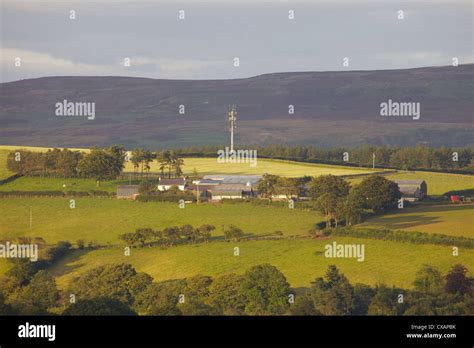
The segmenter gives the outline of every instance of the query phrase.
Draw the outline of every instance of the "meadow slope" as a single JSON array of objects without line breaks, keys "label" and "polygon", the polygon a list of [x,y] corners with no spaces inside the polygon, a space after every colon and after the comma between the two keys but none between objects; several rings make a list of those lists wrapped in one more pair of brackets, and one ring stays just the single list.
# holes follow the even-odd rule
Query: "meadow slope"
[{"label": "meadow slope", "polygon": [[[243,273],[255,264],[269,263],[275,266],[283,272],[293,287],[307,287],[317,276],[323,276],[329,264],[336,264],[352,283],[364,283],[373,285],[380,283],[410,288],[417,270],[424,264],[428,263],[440,268],[444,274],[453,264],[462,263],[469,266],[474,264],[474,249],[464,249],[458,257],[452,256],[452,248],[448,246],[420,245],[395,242],[337,237],[321,240],[281,240],[234,242],[213,242],[205,244],[178,246],[166,249],[152,248],[132,249],[130,256],[124,256],[123,248],[116,248],[92,251],[79,251],[68,256],[53,267],[52,272],[56,277],[60,286],[65,287],[72,277],[86,270],[108,263],[130,263],[140,271],[148,273],[157,281],[169,279],[182,278],[199,274],[214,276],[229,273]],[[361,263],[354,259],[328,258],[324,256],[325,245],[334,242],[352,244],[363,244],[365,248],[365,259]],[[240,256],[234,256],[234,249],[237,245],[240,250]]]}]

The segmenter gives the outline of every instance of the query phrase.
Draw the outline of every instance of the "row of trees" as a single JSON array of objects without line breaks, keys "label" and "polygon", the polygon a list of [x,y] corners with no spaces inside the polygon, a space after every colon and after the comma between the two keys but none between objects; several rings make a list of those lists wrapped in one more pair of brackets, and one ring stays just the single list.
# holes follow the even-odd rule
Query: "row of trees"
[{"label": "row of trees", "polygon": [[97,180],[99,186],[101,180],[115,179],[120,175],[124,167],[125,157],[125,149],[121,146],[115,145],[105,149],[93,148],[87,153],[65,149],[61,150],[57,149],[49,150],[46,152],[37,152],[22,150],[18,150],[9,154],[7,158],[7,168],[11,171],[21,175],[34,175],[93,178]]},{"label": "row of trees", "polygon": [[261,180],[257,184],[257,190],[259,194],[262,198],[266,198],[272,201],[272,197],[282,195],[286,196],[287,199],[297,196],[301,196],[305,194],[304,185],[311,179],[310,177],[296,178],[288,178],[270,174],[264,174]]},{"label": "row of trees", "polygon": [[147,245],[156,244],[168,247],[178,244],[187,243],[195,244],[196,243],[209,241],[211,237],[211,233],[216,227],[212,225],[204,224],[196,228],[190,225],[176,226],[168,227],[160,231],[149,228],[138,229],[134,232],[122,234],[118,237],[128,245],[143,247]]},{"label": "row of trees", "polygon": [[169,179],[173,176],[177,177],[181,177],[183,173],[182,168],[184,164],[184,160],[178,156],[176,152],[168,150],[154,153],[150,151],[139,148],[132,151],[130,160],[134,167],[134,175],[141,167],[141,178],[143,178],[144,172],[146,176],[151,168],[150,164],[156,159],[158,163],[160,171],[161,177],[164,178],[166,173]]},{"label": "row of trees", "polygon": [[37,152],[25,150],[18,150],[10,153],[7,158],[7,168],[13,172],[22,175],[34,175],[68,177],[90,177],[99,180],[114,179],[121,174],[127,158],[133,165],[135,175],[140,169],[142,180],[144,175],[147,176],[151,168],[150,164],[156,159],[158,161],[161,174],[161,177],[165,177],[165,173],[170,178],[173,176],[178,177],[182,176],[184,161],[173,151],[163,151],[155,154],[142,148],[133,150],[129,159],[127,155],[123,146],[115,145],[105,149],[94,148],[88,153],[66,149],[51,149],[45,152]]},{"label": "row of trees", "polygon": [[[265,174],[257,185],[257,189],[261,197],[270,199],[274,196],[280,194],[284,195],[289,199],[294,196],[306,194],[311,198],[315,207],[325,216],[328,228],[334,224],[337,228],[338,221],[344,221],[348,225],[352,225],[361,221],[363,214],[366,209],[372,210],[375,213],[383,213],[396,207],[401,195],[397,184],[381,176],[374,175],[364,178],[359,185],[353,187],[345,180],[339,176],[329,175],[323,175],[318,177],[290,178],[284,178],[273,175]],[[307,194],[305,191],[306,186],[308,189]]]},{"label": "row of trees", "polygon": [[331,228],[334,222],[336,228],[339,221],[344,221],[346,225],[350,225],[358,223],[362,220],[364,210],[368,209],[377,214],[386,212],[397,207],[398,200],[402,197],[397,184],[381,176],[371,176],[364,178],[360,184],[351,188],[350,184],[341,177],[330,175],[326,175],[314,178],[308,183],[309,191],[309,195],[314,201],[315,206],[326,218],[326,226]]},{"label": "row of trees", "polygon": [[[179,244],[193,244],[210,241],[211,237],[211,233],[215,230],[215,226],[207,224],[204,224],[196,228],[188,224],[181,226],[176,226],[168,227],[160,231],[149,228],[144,228],[138,229],[134,232],[119,235],[119,239],[123,241],[128,245],[134,247],[142,247],[155,244],[166,247],[170,247]],[[231,225],[224,230],[225,239],[229,241],[238,241],[244,236],[244,232],[238,227],[234,225]]]},{"label": "row of trees", "polygon": [[[255,265],[242,275],[230,274],[214,277],[200,275],[187,278],[155,282],[148,274],[137,272],[130,264],[110,264],[89,270],[74,278],[63,293],[58,290],[53,277],[44,270],[39,271],[29,277],[28,282],[13,288],[0,288],[0,315],[13,314],[32,315],[49,314],[62,311],[65,315],[274,315],[473,315],[473,279],[467,275],[468,271],[463,265],[455,265],[444,277],[438,269],[425,264],[417,273],[411,290],[389,287],[379,284],[374,287],[362,284],[353,284],[334,266],[329,266],[325,276],[316,278],[311,287],[304,289],[298,294],[293,293],[283,273],[270,264]],[[72,304],[70,294],[74,294],[75,300]],[[16,277],[10,274],[6,278]]]},{"label": "row of trees", "polygon": [[292,314],[305,315],[437,315],[473,315],[474,302],[473,295],[473,279],[467,276],[467,270],[465,266],[459,264],[454,266],[444,277],[438,269],[429,265],[424,265],[417,273],[413,285],[413,290],[390,287],[380,284],[373,287],[362,284],[352,285],[344,275],[340,273],[336,266],[329,266],[326,276],[315,279],[312,287],[302,296],[298,297],[292,310]]},{"label": "row of trees", "polygon": [[[447,170],[460,169],[474,169],[474,148],[458,148],[442,147],[436,149],[421,145],[410,147],[401,147],[391,148],[383,146],[375,146],[365,145],[355,148],[337,148],[329,149],[310,146],[291,146],[277,144],[279,145],[258,146],[252,147],[256,149],[260,157],[294,160],[300,161],[330,163],[353,164],[371,167],[373,162],[373,156],[375,153],[375,164],[379,167],[391,167],[404,170],[425,169]],[[214,146],[209,146],[205,147],[182,148],[178,152],[184,155],[203,156],[215,156],[218,147]]]},{"label": "row of trees", "polygon": [[83,156],[82,152],[76,151],[71,151],[67,149],[60,150],[58,149],[53,149],[43,153],[23,150],[18,150],[9,154],[7,158],[7,168],[12,172],[22,175],[38,174],[41,175],[54,175],[66,177],[74,177],[78,176],[78,165]]}]

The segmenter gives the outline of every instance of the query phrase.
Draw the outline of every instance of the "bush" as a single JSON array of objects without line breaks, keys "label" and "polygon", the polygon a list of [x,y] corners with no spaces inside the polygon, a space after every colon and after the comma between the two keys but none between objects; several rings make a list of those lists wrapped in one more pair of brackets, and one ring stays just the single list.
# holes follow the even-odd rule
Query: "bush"
[{"label": "bush", "polygon": [[128,316],[137,315],[132,309],[125,304],[117,300],[105,297],[99,297],[91,299],[79,299],[76,303],[72,304],[62,313],[63,315],[72,316],[88,315],[99,316],[121,315]]},{"label": "bush", "polygon": [[239,241],[240,239],[244,234],[242,230],[241,229],[234,225],[230,225],[229,228],[224,231],[225,238],[228,240]]},{"label": "bush", "polygon": [[48,250],[48,260],[51,264],[52,263],[56,261],[60,258],[66,255],[67,253],[71,248],[71,243],[67,241],[61,241],[56,244],[56,246],[52,247]]},{"label": "bush", "polygon": [[140,195],[148,195],[152,193],[153,191],[153,184],[148,181],[141,181],[139,185],[138,191]]}]

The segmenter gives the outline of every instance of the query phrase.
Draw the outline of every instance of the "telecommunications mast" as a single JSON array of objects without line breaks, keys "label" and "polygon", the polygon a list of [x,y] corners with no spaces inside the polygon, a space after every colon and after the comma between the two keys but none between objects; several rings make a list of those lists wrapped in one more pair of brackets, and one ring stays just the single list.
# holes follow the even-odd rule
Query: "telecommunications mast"
[{"label": "telecommunications mast", "polygon": [[232,154],[234,151],[234,129],[236,129],[236,125],[237,115],[236,106],[234,105],[229,105],[228,112],[228,116],[229,128],[231,136],[230,151]]}]

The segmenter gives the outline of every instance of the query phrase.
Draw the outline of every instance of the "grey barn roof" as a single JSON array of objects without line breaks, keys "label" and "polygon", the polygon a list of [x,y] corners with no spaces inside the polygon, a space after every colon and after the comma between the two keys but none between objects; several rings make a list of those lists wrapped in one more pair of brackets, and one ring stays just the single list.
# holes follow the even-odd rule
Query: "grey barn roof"
[{"label": "grey barn roof", "polygon": [[244,184],[251,183],[249,184],[254,185],[263,177],[260,175],[207,175],[202,179],[206,180],[210,179],[213,180],[221,180],[222,184]]},{"label": "grey barn roof", "polygon": [[203,180],[199,180],[199,185],[217,185],[221,183],[222,181],[223,180],[211,179],[201,179]]}]

